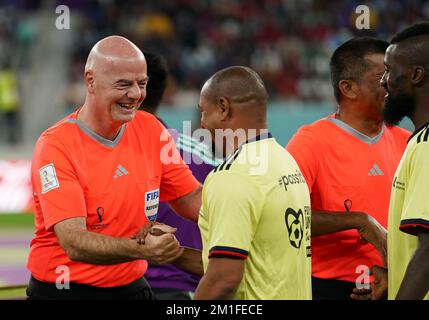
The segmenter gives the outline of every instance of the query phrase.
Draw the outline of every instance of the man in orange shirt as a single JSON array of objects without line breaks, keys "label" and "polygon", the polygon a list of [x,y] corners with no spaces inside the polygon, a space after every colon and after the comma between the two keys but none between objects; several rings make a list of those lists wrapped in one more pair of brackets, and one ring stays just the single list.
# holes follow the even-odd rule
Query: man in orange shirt
[{"label": "man in orange shirt", "polygon": [[84,77],[87,93],[84,105],[76,111],[44,132],[35,145],[32,167],[32,181],[34,194],[36,235],[31,244],[28,265],[32,275],[27,292],[29,299],[152,299],[152,293],[143,276],[147,268],[147,260],[156,263],[167,263],[180,257],[183,251],[173,234],[174,228],[163,227],[165,233],[158,236],[148,234],[143,245],[130,238],[157,218],[158,201],[167,201],[180,215],[196,221],[201,203],[201,187],[179,155],[171,136],[154,116],[137,109],[145,98],[148,79],[146,62],[143,53],[127,39],[114,35],[100,41],[92,49],[87,60]]},{"label": "man in orange shirt", "polygon": [[386,248],[386,228],[391,185],[396,168],[405,149],[409,132],[395,126],[385,126],[382,118],[385,90],[379,84],[384,71],[383,59],[388,43],[374,38],[355,38],[345,43],[335,50],[330,62],[332,83],[339,110],[334,114],[301,128],[290,141],[286,147],[296,160],[305,177],[311,193],[312,214],[312,253],[313,299],[348,299],[357,283],[367,287],[368,274],[371,267],[385,262]]}]

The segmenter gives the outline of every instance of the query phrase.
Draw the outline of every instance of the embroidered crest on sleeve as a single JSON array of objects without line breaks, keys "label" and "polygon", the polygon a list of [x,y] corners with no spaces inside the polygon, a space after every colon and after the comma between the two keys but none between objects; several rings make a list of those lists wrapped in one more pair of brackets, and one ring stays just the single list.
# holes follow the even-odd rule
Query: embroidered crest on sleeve
[{"label": "embroidered crest on sleeve", "polygon": [[52,163],[47,165],[46,165],[39,169],[39,173],[41,181],[42,194],[46,193],[51,190],[59,187],[59,182],[56,173],[54,165]]}]

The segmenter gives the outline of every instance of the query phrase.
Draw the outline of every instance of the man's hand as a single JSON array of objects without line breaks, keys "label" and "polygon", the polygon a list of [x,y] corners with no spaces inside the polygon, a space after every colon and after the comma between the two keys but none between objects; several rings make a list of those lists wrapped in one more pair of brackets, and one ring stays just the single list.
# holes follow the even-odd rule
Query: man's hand
[{"label": "man's hand", "polygon": [[371,285],[370,289],[360,289],[354,288],[352,293],[351,298],[355,300],[382,300],[387,298],[388,281],[387,274],[387,269],[383,267],[378,266],[374,266],[371,270],[371,274],[375,275],[374,276],[374,281]]},{"label": "man's hand", "polygon": [[384,266],[388,265],[387,264],[387,230],[380,224],[379,224],[377,220],[367,214],[361,214],[360,217],[362,217],[361,221],[358,226],[357,230],[360,234],[364,240],[372,244],[378,251],[382,259]]},{"label": "man's hand", "polygon": [[131,239],[135,240],[140,244],[144,244],[145,242],[146,235],[149,234],[150,230],[155,223],[153,222],[149,222],[141,228],[138,232],[131,236]]},{"label": "man's hand", "polygon": [[161,235],[165,233],[169,233],[174,234],[177,230],[177,229],[167,225],[161,223],[153,222],[149,222],[144,226],[135,234],[130,238],[133,239],[137,241],[137,243],[141,244],[145,244],[145,239],[146,237],[149,233],[156,236]]},{"label": "man's hand", "polygon": [[388,281],[388,277],[387,268],[386,268],[379,266],[374,266],[371,271],[374,276],[374,282],[372,285],[372,299],[375,300],[387,299]]},{"label": "man's hand", "polygon": [[141,245],[144,249],[145,253],[145,259],[154,264],[165,264],[177,259],[181,256],[183,252],[183,248],[181,248],[179,243],[175,237],[172,233],[165,233],[161,235],[154,235],[151,233],[147,233],[145,240],[145,244]]}]

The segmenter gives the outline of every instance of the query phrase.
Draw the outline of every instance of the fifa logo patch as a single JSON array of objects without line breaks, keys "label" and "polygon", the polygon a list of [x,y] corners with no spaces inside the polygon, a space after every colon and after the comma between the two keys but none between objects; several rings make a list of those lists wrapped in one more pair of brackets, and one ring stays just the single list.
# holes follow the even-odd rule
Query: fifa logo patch
[{"label": "fifa logo patch", "polygon": [[149,191],[145,193],[145,212],[146,216],[149,221],[153,222],[156,220],[157,216],[158,209],[159,203],[159,189]]},{"label": "fifa logo patch", "polygon": [[46,165],[39,169],[39,173],[41,181],[42,194],[46,193],[51,190],[59,187],[59,182],[56,173],[54,165],[52,163],[47,165]]}]

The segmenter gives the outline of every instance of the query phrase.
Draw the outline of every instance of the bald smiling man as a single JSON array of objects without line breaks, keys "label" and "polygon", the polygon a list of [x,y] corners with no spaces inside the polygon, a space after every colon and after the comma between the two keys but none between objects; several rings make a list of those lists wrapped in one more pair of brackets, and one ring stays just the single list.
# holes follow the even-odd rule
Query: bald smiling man
[{"label": "bald smiling man", "polygon": [[[156,218],[159,201],[166,201],[181,215],[196,222],[201,202],[201,187],[179,155],[172,139],[154,116],[138,109],[146,95],[146,86],[149,80],[144,55],[133,43],[123,37],[112,36],[101,40],[91,49],[85,68],[84,80],[87,92],[84,104],[73,113],[42,133],[35,146],[32,164],[32,184],[34,196],[36,234],[32,242],[27,266],[32,273],[27,293],[29,299],[152,299],[152,293],[144,278],[148,260],[154,263],[168,263],[181,257],[183,251],[174,235],[175,229],[163,225],[163,235],[147,234],[143,244],[132,238],[143,229],[149,231]],[[170,157],[163,159],[161,155],[164,148],[169,150]]]}]

